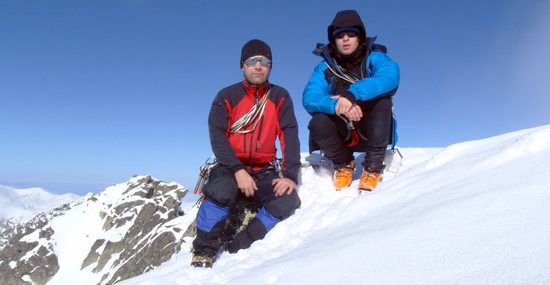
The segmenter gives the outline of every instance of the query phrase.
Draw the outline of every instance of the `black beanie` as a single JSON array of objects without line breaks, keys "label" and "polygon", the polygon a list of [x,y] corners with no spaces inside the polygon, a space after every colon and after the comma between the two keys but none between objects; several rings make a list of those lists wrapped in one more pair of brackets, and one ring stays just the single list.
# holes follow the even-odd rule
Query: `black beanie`
[{"label": "black beanie", "polygon": [[242,68],[244,61],[250,57],[258,55],[264,56],[267,58],[271,61],[272,61],[272,55],[270,47],[264,42],[260,40],[256,39],[253,39],[249,41],[243,46],[241,53],[240,66]]}]

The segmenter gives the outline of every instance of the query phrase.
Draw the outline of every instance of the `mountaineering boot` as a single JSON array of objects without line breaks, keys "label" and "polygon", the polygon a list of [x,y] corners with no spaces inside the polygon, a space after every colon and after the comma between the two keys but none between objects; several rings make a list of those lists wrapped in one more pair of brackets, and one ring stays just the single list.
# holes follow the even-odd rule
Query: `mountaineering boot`
[{"label": "mountaineering boot", "polygon": [[336,172],[334,173],[333,182],[334,186],[336,189],[338,191],[350,185],[352,181],[352,177],[354,169],[354,161],[352,161],[348,164],[343,164],[336,167]]},{"label": "mountaineering boot", "polygon": [[364,170],[361,177],[360,176],[359,186],[359,190],[371,191],[375,189],[379,181],[380,183],[382,176],[383,175],[379,172],[375,171],[370,171]]},{"label": "mountaineering boot", "polygon": [[192,261],[191,264],[193,267],[197,267],[212,268],[213,263],[213,259],[211,256],[201,255],[193,255]]}]

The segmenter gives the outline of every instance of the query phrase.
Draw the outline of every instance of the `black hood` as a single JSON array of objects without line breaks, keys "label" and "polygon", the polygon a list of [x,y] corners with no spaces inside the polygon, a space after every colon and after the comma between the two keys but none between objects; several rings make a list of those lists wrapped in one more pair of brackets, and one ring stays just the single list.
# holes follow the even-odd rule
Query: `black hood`
[{"label": "black hood", "polygon": [[351,27],[355,27],[359,29],[361,33],[360,36],[360,43],[366,43],[366,32],[365,27],[357,11],[353,10],[345,10],[343,11],[339,11],[336,15],[331,24],[327,29],[328,35],[328,39],[330,44],[334,45],[335,41],[332,34],[334,30],[338,28]]}]

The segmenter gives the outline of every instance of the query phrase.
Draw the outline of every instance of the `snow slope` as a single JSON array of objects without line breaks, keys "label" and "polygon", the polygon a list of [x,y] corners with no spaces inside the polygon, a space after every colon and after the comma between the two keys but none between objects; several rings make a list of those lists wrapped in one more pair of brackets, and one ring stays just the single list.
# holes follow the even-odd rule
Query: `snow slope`
[{"label": "snow slope", "polygon": [[[275,227],[264,239],[253,244],[250,249],[234,254],[222,253],[212,269],[193,268],[189,266],[191,255],[191,239],[186,240],[187,247],[165,264],[145,274],[120,283],[145,285],[162,284],[366,284],[550,284],[550,278],[550,185],[550,126],[543,126],[486,139],[455,144],[443,149],[402,149],[404,156],[397,174],[386,176],[384,182],[373,192],[361,195],[351,189],[340,192],[332,191],[330,175],[316,173],[310,168],[304,168],[299,189],[302,205],[295,215]],[[358,187],[355,180],[350,188]]]},{"label": "snow slope", "polygon": [[7,186],[0,185],[0,218],[8,219],[12,218],[19,221],[25,221],[40,213],[63,204],[68,203],[80,198],[80,196],[71,193],[59,195],[52,194],[41,188],[36,188],[17,189]]}]

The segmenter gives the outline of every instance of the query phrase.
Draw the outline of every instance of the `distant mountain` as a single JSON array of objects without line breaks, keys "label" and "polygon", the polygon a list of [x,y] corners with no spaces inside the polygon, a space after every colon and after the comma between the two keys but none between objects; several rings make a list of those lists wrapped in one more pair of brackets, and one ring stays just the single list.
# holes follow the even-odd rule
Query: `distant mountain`
[{"label": "distant mountain", "polygon": [[41,188],[36,188],[18,189],[8,186],[0,185],[0,219],[13,219],[17,221],[25,221],[30,219],[40,213],[61,205],[68,203],[80,198],[80,196],[71,193],[59,195],[52,194]]}]

